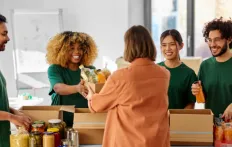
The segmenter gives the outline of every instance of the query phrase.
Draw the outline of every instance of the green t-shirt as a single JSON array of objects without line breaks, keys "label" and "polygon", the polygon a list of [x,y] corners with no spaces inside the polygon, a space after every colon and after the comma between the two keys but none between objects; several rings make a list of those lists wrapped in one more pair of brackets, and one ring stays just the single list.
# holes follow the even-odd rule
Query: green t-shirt
[{"label": "green t-shirt", "polygon": [[[1,72],[0,70],[0,111],[3,111],[10,112],[8,99],[6,86],[6,82],[4,77]],[[10,145],[9,139],[10,133],[10,122],[8,121],[0,121],[0,147],[9,147]]]},{"label": "green t-shirt", "polygon": [[[50,83],[50,89],[49,96],[50,94],[53,101],[54,99],[54,98],[57,94],[54,90],[53,88],[55,84],[59,83],[63,83],[69,85],[78,85],[81,79],[81,70],[79,69],[75,71],[69,70],[71,69],[61,67],[60,65],[51,65],[48,69],[48,76]],[[75,105],[76,108],[88,108],[88,103],[86,99],[79,93],[74,93],[76,94],[66,95],[60,95],[60,105]],[[73,115],[72,113],[64,112],[64,120],[67,124],[68,126],[72,126],[73,120]],[[90,68],[94,68],[92,67],[87,67]]]},{"label": "green t-shirt", "polygon": [[228,105],[232,103],[232,58],[231,58],[225,62],[217,62],[215,58],[213,57],[212,57],[202,62],[199,72],[199,80],[201,80],[206,101],[205,108],[210,109],[212,110],[215,116],[218,116],[219,114],[223,114]]},{"label": "green t-shirt", "polygon": [[170,68],[166,66],[164,62],[162,62],[158,64],[167,68],[166,69],[170,71],[170,76],[171,74],[170,80],[168,92],[169,102],[169,109],[182,109],[186,107],[188,103],[195,103],[196,99],[194,95],[193,96],[191,90],[191,86],[196,80],[197,82],[197,77],[194,71],[183,63],[177,67],[175,68]]}]

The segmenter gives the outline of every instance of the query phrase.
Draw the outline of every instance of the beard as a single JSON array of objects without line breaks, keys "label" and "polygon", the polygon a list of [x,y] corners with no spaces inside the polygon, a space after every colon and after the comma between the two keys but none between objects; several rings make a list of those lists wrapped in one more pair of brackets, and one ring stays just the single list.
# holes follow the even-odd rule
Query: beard
[{"label": "beard", "polygon": [[[220,52],[218,54],[214,55],[212,54],[212,56],[214,57],[218,57],[224,54],[225,53],[226,53],[228,47],[226,43],[225,43],[222,48]],[[210,47],[210,51],[211,49],[213,47]],[[212,52],[211,50],[211,54]]]},{"label": "beard", "polygon": [[4,51],[5,50],[5,46],[7,43],[7,41],[6,41],[1,44],[0,45],[0,51]]},{"label": "beard", "polygon": [[5,50],[5,48],[1,46],[0,47],[0,52]]}]

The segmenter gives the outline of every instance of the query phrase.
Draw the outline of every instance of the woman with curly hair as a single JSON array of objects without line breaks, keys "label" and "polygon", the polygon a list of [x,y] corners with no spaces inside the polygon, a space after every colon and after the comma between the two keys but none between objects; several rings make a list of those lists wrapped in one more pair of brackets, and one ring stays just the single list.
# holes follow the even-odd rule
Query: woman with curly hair
[{"label": "woman with curly hair", "polygon": [[[51,39],[48,44],[47,49],[47,56],[46,54],[47,62],[51,65],[48,69],[48,76],[50,83],[51,89],[50,87],[49,95],[51,95],[52,101],[52,105],[74,105],[79,108],[88,108],[88,101],[80,94],[87,92],[87,90],[84,85],[84,83],[81,79],[81,70],[78,68],[81,64],[89,68],[94,68],[91,65],[97,57],[97,48],[95,43],[93,39],[88,34],[68,31],[58,34]],[[71,113],[64,113],[64,119],[68,126],[71,126],[73,122]]]}]

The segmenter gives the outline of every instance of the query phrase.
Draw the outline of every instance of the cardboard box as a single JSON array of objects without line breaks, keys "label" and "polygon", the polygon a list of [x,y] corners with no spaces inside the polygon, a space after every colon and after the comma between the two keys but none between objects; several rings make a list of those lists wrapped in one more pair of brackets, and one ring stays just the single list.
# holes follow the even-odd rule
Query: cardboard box
[{"label": "cardboard box", "polygon": [[98,83],[96,84],[88,82],[88,84],[95,93],[99,93],[100,92],[104,85],[104,83]]},{"label": "cardboard box", "polygon": [[49,119],[63,119],[63,111],[65,111],[69,112],[74,113],[75,109],[75,106],[24,106],[19,109],[19,110],[30,117],[31,117],[32,121],[41,120],[45,121],[47,124]]},{"label": "cardboard box", "polygon": [[91,113],[88,108],[77,108],[76,110],[75,108],[74,119],[73,128],[79,131],[79,140],[80,144],[86,144],[91,145],[98,144],[102,144],[103,137],[104,133],[105,123],[107,115],[107,113]]},{"label": "cardboard box", "polygon": [[171,109],[173,110],[169,110],[170,114],[170,137],[171,145],[213,145],[213,113],[208,109],[196,110],[198,109]]},{"label": "cardboard box", "polygon": [[202,57],[184,57],[180,59],[182,60],[181,61],[188,66],[193,69],[196,74],[197,76],[198,74],[198,70],[199,72],[200,65],[202,62]]}]

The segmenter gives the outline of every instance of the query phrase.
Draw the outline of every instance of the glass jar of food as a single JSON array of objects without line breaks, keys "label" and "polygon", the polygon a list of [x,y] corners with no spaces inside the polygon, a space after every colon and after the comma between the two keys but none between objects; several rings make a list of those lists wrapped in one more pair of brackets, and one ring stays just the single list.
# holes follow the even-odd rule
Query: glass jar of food
[{"label": "glass jar of food", "polygon": [[28,141],[29,143],[29,135],[27,131],[26,132],[25,128],[21,127],[19,127],[19,129],[17,133],[13,134],[10,135],[10,147],[27,147],[29,146]]},{"label": "glass jar of food", "polygon": [[44,130],[45,128],[43,124],[32,124],[31,132],[38,132],[42,133],[46,130]]},{"label": "glass jar of food", "polygon": [[30,132],[29,141],[29,147],[42,147],[42,136],[41,132],[32,132],[31,134]]},{"label": "glass jar of food", "polygon": [[46,130],[46,126],[45,121],[39,120],[35,121],[34,120],[33,124],[42,124],[44,126],[44,130]]},{"label": "glass jar of food", "polygon": [[73,130],[74,132],[74,129],[69,127],[67,128],[65,128],[64,137],[64,139],[71,139],[71,134]]},{"label": "glass jar of food", "polygon": [[52,132],[54,134],[55,142],[55,147],[59,146],[61,143],[61,137],[59,131],[59,129],[57,128],[50,128],[46,130],[48,131],[46,132]]},{"label": "glass jar of food", "polygon": [[43,147],[54,147],[55,145],[55,141],[54,134],[51,132],[44,132],[43,139]]},{"label": "glass jar of food", "polygon": [[52,119],[47,122],[49,122],[48,126],[48,130],[50,128],[58,128],[62,139],[64,138],[64,129],[66,126],[65,122],[63,122],[59,119]]},{"label": "glass jar of food", "polygon": [[33,124],[41,124],[45,125],[45,121],[39,120],[35,121],[34,120]]}]

